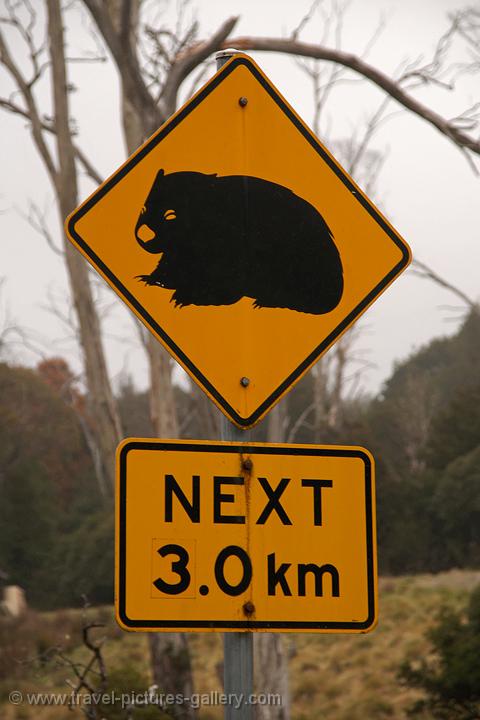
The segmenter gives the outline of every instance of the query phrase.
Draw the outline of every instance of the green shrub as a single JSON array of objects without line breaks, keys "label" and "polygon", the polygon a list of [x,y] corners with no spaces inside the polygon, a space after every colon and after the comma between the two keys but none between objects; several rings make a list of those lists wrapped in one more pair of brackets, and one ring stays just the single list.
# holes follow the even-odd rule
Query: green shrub
[{"label": "green shrub", "polygon": [[423,659],[417,662],[405,661],[400,670],[400,679],[407,685],[421,689],[425,696],[410,708],[409,713],[412,717],[433,717],[442,720],[477,720],[480,716],[480,585],[472,592],[467,608],[462,612],[455,612],[450,609],[442,609],[435,625],[427,635],[433,647],[434,654],[431,660]]}]

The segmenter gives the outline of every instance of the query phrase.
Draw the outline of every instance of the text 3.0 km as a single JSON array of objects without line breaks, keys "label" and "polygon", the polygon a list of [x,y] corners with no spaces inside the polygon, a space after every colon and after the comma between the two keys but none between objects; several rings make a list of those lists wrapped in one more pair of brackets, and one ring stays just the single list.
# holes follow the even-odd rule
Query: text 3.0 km
[{"label": "text 3.0 km", "polygon": [[[269,553],[265,559],[264,568],[255,568],[255,572],[266,572],[267,584],[267,592],[269,596],[293,596],[304,597],[308,595],[322,598],[326,592],[332,597],[340,597],[340,579],[338,570],[334,565],[327,563],[320,565],[312,562],[295,564],[279,561],[275,553]],[[213,568],[215,583],[222,592],[230,596],[239,596],[248,589],[252,581],[254,571],[250,557],[246,550],[236,545],[229,545],[221,550],[215,559]],[[152,583],[160,593],[172,596],[180,595],[189,589],[192,579],[189,567],[190,555],[186,548],[177,543],[166,543],[155,551],[163,558],[169,558],[171,563],[169,575],[176,575],[176,580],[172,583],[161,577],[157,577]],[[207,596],[210,590],[209,585],[201,584],[198,589],[200,595]],[[236,579],[232,583],[232,574]]]}]

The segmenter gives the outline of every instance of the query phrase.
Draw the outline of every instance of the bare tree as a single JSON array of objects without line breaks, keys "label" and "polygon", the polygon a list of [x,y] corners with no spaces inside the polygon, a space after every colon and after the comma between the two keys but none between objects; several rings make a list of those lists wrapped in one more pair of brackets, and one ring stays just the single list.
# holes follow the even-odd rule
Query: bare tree
[{"label": "bare tree", "polygon": [[[65,217],[78,205],[76,162],[77,153],[72,141],[69,113],[68,85],[66,74],[65,45],[59,0],[47,0],[47,37],[39,44],[35,43],[34,30],[37,24],[37,17],[34,7],[27,2],[14,4],[6,3],[7,15],[1,18],[2,24],[9,24],[20,34],[29,55],[32,73],[29,79],[24,78],[19,65],[10,52],[3,33],[0,27],[0,61],[14,82],[16,91],[24,103],[19,113],[28,119],[33,141],[47,171],[56,194],[59,216],[62,228]],[[88,393],[88,399],[92,423],[95,428],[95,440],[101,460],[100,489],[107,485],[109,494],[113,494],[114,478],[114,453],[121,436],[120,422],[108,376],[99,321],[92,297],[87,268],[83,259],[69,242],[65,240],[64,245],[66,265],[74,304],[77,315]],[[48,128],[55,136],[57,160],[45,139],[46,128],[34,94],[34,87],[48,67],[51,72],[54,116]],[[17,105],[10,99],[3,99],[3,107],[17,113]],[[24,12],[25,18],[21,19],[20,11]]]},{"label": "bare tree", "polygon": [[[151,100],[145,105],[147,95],[151,97],[143,82],[138,65],[136,39],[138,32],[140,1],[126,3],[115,0],[107,2],[87,2],[88,7],[100,30],[104,40],[111,51],[120,74],[122,95],[122,113],[124,136],[127,150],[130,155],[161,121],[157,108]],[[154,433],[157,437],[168,438],[178,437],[178,423],[171,376],[172,360],[152,334],[139,327],[139,334],[148,357],[150,414]],[[166,692],[174,695],[180,693],[189,698],[193,691],[193,677],[187,636],[183,633],[149,633],[148,637],[153,681]],[[192,718],[196,713],[189,703],[176,706],[175,715],[180,718]]]}]

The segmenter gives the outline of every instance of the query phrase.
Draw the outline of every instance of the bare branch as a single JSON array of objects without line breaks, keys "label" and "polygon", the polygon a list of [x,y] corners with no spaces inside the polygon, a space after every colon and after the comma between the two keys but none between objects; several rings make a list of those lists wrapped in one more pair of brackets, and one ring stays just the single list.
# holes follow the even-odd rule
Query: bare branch
[{"label": "bare branch", "polygon": [[309,9],[301,19],[297,25],[292,31],[290,36],[292,40],[296,40],[299,36],[302,31],[307,25],[311,20],[317,9],[322,0],[313,0],[313,1]]},{"label": "bare branch", "polygon": [[[88,623],[83,626],[82,631],[83,645],[92,653],[86,664],[76,662],[71,658],[60,648],[53,648],[52,657],[60,661],[60,664],[66,667],[74,674],[75,681],[66,678],[66,684],[72,689],[69,710],[74,710],[75,699],[83,689],[92,696],[102,692],[107,680],[107,673],[102,651],[105,638],[102,638],[98,644],[94,644],[90,637],[90,631],[95,628],[105,627],[99,623]],[[83,715],[92,720],[97,720],[101,717],[99,708],[96,702],[90,704],[86,703],[82,708]]]},{"label": "bare branch", "polygon": [[[360,140],[357,138],[357,128],[350,139],[342,142],[338,141],[334,142],[341,148],[343,157],[342,161],[348,172],[358,179],[357,172],[361,162],[365,169],[365,183],[371,188],[381,164],[382,154],[368,150],[369,144],[374,134],[380,126],[386,108],[391,99],[388,94],[377,109],[367,121]],[[316,134],[320,136],[320,117],[326,106],[329,95],[336,89],[341,82],[363,82],[364,78],[349,80],[343,77],[349,68],[333,63],[327,69],[319,60],[314,60],[310,66],[311,60],[305,61],[297,59],[297,64],[308,74],[312,81],[314,106],[313,129]],[[330,36],[332,27],[337,47],[340,47],[344,7],[334,5],[334,11],[327,15],[323,24],[323,33],[322,44],[326,42]],[[372,36],[368,41],[362,56],[366,55],[373,45],[385,25],[381,22]]]},{"label": "bare branch", "polygon": [[100,174],[93,166],[90,161],[83,152],[77,145],[73,144],[75,155],[78,160],[83,166],[87,175],[98,185],[102,183],[104,179]]},{"label": "bare branch", "polygon": [[439,275],[424,263],[416,259],[414,259],[412,263],[411,272],[417,276],[431,280],[440,286],[452,292],[458,297],[471,309],[478,310],[480,305],[474,301],[459,288],[446,280]]},{"label": "bare branch", "polygon": [[366,58],[375,45],[377,41],[385,29],[386,26],[385,17],[382,15],[375,30],[367,42],[361,56],[363,60]]},{"label": "bare branch", "polygon": [[309,414],[313,411],[315,406],[313,402],[312,404],[307,405],[304,409],[300,414],[295,422],[289,431],[286,442],[290,443],[294,442],[298,431],[304,424]]},{"label": "bare branch", "polygon": [[142,108],[142,115],[145,120],[145,135],[149,134],[159,123],[159,113],[152,96],[149,92],[142,76],[137,57],[132,47],[129,28],[127,28],[127,36],[125,40],[125,32],[126,24],[129,20],[131,9],[129,0],[123,0],[121,24],[121,32],[116,31],[107,3],[102,0],[84,0],[84,3],[90,12],[114,58],[122,78],[123,90],[134,108]]},{"label": "bare branch", "polygon": [[54,293],[53,289],[49,287],[46,294],[48,302],[40,304],[40,307],[52,315],[56,317],[65,328],[68,334],[62,340],[62,342],[66,340],[69,342],[73,340],[76,344],[80,344],[80,333],[77,320],[75,314],[74,308],[69,298],[63,295],[57,298]]},{"label": "bare branch", "polygon": [[[76,157],[83,166],[88,176],[97,184],[101,184],[103,179],[99,172],[94,168],[92,164],[80,148],[74,144],[74,149]],[[8,99],[4,98],[0,98],[0,106],[12,113],[22,116],[30,122],[30,117],[28,112],[15,103]],[[44,121],[40,121],[40,129],[54,135],[56,131],[52,125]]]},{"label": "bare branch", "polygon": [[45,217],[45,213],[42,213],[37,205],[30,199],[27,213],[17,209],[18,212],[23,219],[38,233],[46,240],[47,244],[57,255],[64,256],[64,252],[59,248],[57,246],[54,241]]},{"label": "bare branch", "polygon": [[162,114],[166,117],[170,116],[176,109],[177,94],[180,86],[184,79],[202,62],[213,52],[220,49],[225,46],[225,41],[234,28],[238,20],[238,17],[231,17],[223,23],[217,31],[208,40],[198,43],[177,57],[170,69],[167,80],[162,91],[161,102]]},{"label": "bare branch", "polygon": [[7,70],[15,81],[17,87],[21,94],[26,106],[29,120],[31,124],[31,131],[37,148],[43,160],[54,185],[56,186],[58,181],[58,174],[49,150],[44,140],[42,132],[42,124],[35,100],[31,88],[24,78],[9,52],[0,28],[0,62]]},{"label": "bare branch", "polygon": [[450,119],[450,122],[457,127],[461,127],[465,130],[473,130],[477,125],[480,119],[480,103],[477,102],[473,105],[465,110],[460,114]]},{"label": "bare branch", "polygon": [[411,77],[415,77],[421,80],[422,84],[431,83],[436,84],[444,87],[448,89],[453,89],[453,82],[443,82],[440,78],[441,73],[445,74],[447,71],[443,67],[446,56],[458,28],[458,21],[454,17],[451,24],[447,30],[440,38],[435,49],[433,57],[431,61],[423,66],[411,70],[402,77],[402,81]]},{"label": "bare branch", "polygon": [[200,65],[198,72],[193,77],[191,80],[190,87],[186,93],[186,97],[191,98],[198,88],[200,84],[203,80],[208,70],[212,63],[207,62]]},{"label": "bare branch", "polygon": [[[37,14],[34,9],[29,0],[19,0],[15,3],[10,0],[5,0],[5,6],[7,11],[7,15],[0,18],[0,23],[12,26],[20,36],[27,49],[29,59],[31,63],[33,73],[31,78],[27,81],[27,85],[31,88],[42,75],[44,70],[48,67],[48,62],[41,62],[41,58],[46,48],[46,42],[45,38],[38,46],[34,39],[34,31],[37,25]],[[22,22],[20,15],[22,9],[28,18]]]},{"label": "bare branch", "polygon": [[148,331],[145,327],[136,316],[132,315],[132,319],[134,323],[135,329],[137,333],[140,343],[145,350],[147,349],[148,339]]},{"label": "bare branch", "polygon": [[83,628],[83,641],[87,648],[91,650],[97,662],[102,681],[106,681],[106,669],[101,650],[103,644],[103,640],[98,644],[96,646],[90,638],[89,633],[92,629],[97,628],[104,627],[104,623],[91,623]]},{"label": "bare branch", "polygon": [[18,344],[22,349],[26,347],[43,358],[43,352],[31,342],[27,330],[18,325],[15,319],[11,314],[7,303],[4,298],[4,288],[6,281],[6,277],[0,277],[0,357],[8,356],[11,347]]},{"label": "bare branch", "polygon": [[0,357],[8,355],[11,348],[18,345],[22,350],[27,349],[44,360],[46,352],[41,346],[45,348],[47,344],[37,335],[30,329],[19,326],[15,319],[11,314],[8,306],[3,297],[3,289],[6,278],[0,278]]},{"label": "bare branch", "polygon": [[373,114],[368,121],[362,140],[357,146],[356,150],[348,168],[350,174],[355,175],[358,165],[366,151],[369,143],[380,125],[380,121],[390,101],[390,97],[387,96]]},{"label": "bare branch", "polygon": [[[107,62],[107,57],[105,54],[100,56],[93,56],[71,57],[66,57],[65,60],[67,64],[91,64],[102,63]],[[51,64],[49,62],[45,64]]]},{"label": "bare branch", "polygon": [[344,66],[365,77],[383,90],[391,97],[406,108],[428,122],[457,145],[476,154],[480,154],[480,140],[471,136],[414,98],[401,87],[397,81],[392,79],[356,55],[340,50],[283,38],[252,37],[244,36],[243,37],[229,38],[223,43],[222,47],[232,46],[240,50],[254,50],[289,54],[332,62]]}]

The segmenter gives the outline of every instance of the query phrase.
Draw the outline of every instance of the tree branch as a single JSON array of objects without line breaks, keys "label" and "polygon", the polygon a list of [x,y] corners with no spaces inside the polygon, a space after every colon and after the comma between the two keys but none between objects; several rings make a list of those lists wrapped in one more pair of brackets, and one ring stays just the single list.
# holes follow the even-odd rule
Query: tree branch
[{"label": "tree branch", "polygon": [[[93,166],[89,160],[80,148],[74,144],[74,149],[76,157],[83,166],[88,176],[97,184],[101,184],[104,178],[100,174]],[[12,113],[22,116],[30,122],[31,120],[29,113],[11,100],[4,98],[0,98],[0,106]],[[45,122],[40,120],[39,123],[41,130],[54,134],[56,132],[53,126]]]},{"label": "tree branch", "polygon": [[121,10],[122,14],[121,28],[119,32],[116,31],[107,3],[102,0],[83,0],[98,27],[113,57],[122,77],[122,83],[125,94],[133,106],[143,110],[143,115],[147,120],[145,130],[146,136],[153,130],[158,123],[158,110],[150,93],[143,79],[136,55],[132,50],[130,39],[125,46],[123,42],[125,26],[124,22],[130,17],[129,2],[123,1]]},{"label": "tree branch", "polygon": [[22,96],[28,111],[27,115],[31,125],[31,131],[36,145],[54,185],[56,186],[58,181],[58,173],[42,134],[42,124],[33,95],[31,88],[22,75],[9,52],[2,33],[0,29],[0,61],[10,74],[14,80]]},{"label": "tree branch", "polygon": [[464,302],[471,310],[479,310],[479,304],[466,295],[463,291],[440,276],[424,263],[416,259],[414,259],[412,263],[411,272],[419,277],[426,278],[431,280],[440,286],[452,292]]},{"label": "tree branch", "polygon": [[80,148],[74,144],[73,145],[75,155],[78,160],[83,166],[86,173],[96,184],[100,185],[104,179],[93,166],[89,160]]},{"label": "tree branch", "polygon": [[214,34],[209,39],[196,44],[178,56],[172,64],[168,74],[168,78],[163,88],[161,98],[161,112],[165,119],[175,112],[177,101],[177,95],[180,85],[190,73],[202,62],[208,58],[211,53],[226,46],[225,41],[233,30],[239,18],[235,16],[226,20]]},{"label": "tree branch", "polygon": [[57,255],[64,256],[64,252],[56,246],[46,220],[45,213],[42,213],[37,205],[30,199],[29,206],[27,214],[19,209],[18,211],[21,217],[38,233],[44,238],[48,245]]},{"label": "tree branch", "polygon": [[252,37],[243,37],[229,38],[221,44],[223,48],[234,47],[239,50],[251,50],[277,52],[322,60],[337,63],[351,69],[374,83],[407,109],[427,121],[461,148],[469,150],[474,153],[480,155],[480,141],[464,132],[452,122],[447,120],[414,98],[402,89],[399,83],[354,54],[339,50],[289,39],[280,38]]}]

